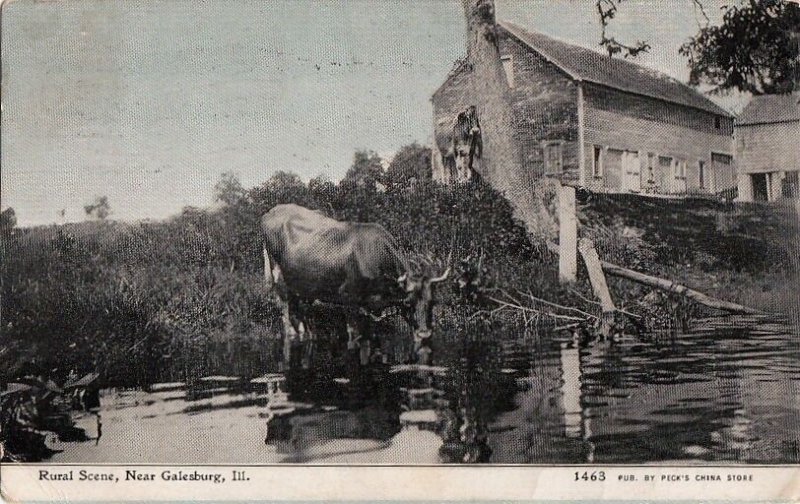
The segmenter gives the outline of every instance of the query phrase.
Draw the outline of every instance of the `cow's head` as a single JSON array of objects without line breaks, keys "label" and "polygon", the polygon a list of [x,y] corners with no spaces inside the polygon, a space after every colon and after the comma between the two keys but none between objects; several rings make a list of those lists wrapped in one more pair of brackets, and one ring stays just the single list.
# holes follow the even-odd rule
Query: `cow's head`
[{"label": "cow's head", "polygon": [[430,337],[432,332],[432,311],[436,301],[435,296],[435,285],[449,278],[450,270],[449,266],[440,276],[418,275],[406,272],[398,278],[398,283],[405,293],[403,305],[403,315],[413,330],[414,336],[417,341],[423,340]]}]

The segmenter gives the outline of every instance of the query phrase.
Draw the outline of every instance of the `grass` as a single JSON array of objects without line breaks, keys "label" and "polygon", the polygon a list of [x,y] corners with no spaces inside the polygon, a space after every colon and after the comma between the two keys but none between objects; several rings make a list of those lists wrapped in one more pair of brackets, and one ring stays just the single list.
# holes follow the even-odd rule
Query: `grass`
[{"label": "grass", "polygon": [[580,218],[587,234],[595,238],[602,258],[611,262],[673,280],[715,297],[769,312],[787,314],[797,320],[800,315],[800,229],[796,207],[785,204],[728,204],[702,199],[672,200],[623,195],[599,195],[582,209]]}]

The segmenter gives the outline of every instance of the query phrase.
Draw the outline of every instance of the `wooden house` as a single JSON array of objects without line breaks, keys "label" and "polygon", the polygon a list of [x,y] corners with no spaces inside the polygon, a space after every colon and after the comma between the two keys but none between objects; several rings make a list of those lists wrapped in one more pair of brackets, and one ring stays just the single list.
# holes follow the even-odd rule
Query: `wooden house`
[{"label": "wooden house", "polygon": [[[498,42],[513,112],[514,132],[522,151],[525,184],[534,184],[540,177],[555,177],[565,184],[584,187],[597,192],[622,192],[665,195],[714,194],[733,189],[736,185],[732,115],[690,87],[661,73],[620,58],[615,58],[532,31],[508,22],[499,22]],[[457,64],[433,95],[434,122],[433,177],[441,181],[454,180],[461,171],[455,168],[454,119],[471,105],[467,99],[473,71],[467,63]]]},{"label": "wooden house", "polygon": [[800,186],[798,178],[800,171],[800,102],[800,91],[792,94],[755,96],[738,117],[735,124],[735,139],[738,171],[738,200],[743,201],[774,201],[784,198],[800,198]]}]

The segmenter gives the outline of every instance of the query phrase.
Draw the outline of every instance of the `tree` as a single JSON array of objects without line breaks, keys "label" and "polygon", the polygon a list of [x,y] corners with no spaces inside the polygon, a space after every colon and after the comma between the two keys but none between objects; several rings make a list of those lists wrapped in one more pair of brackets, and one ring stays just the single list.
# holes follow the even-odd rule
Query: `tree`
[{"label": "tree", "polygon": [[87,216],[95,218],[99,220],[105,220],[111,212],[110,204],[107,195],[98,197],[91,203],[84,205],[84,209]]},{"label": "tree", "polygon": [[[622,54],[625,57],[635,57],[644,52],[648,52],[650,48],[649,44],[643,41],[637,41],[632,44],[625,43],[608,34],[608,28],[611,22],[615,17],[618,10],[618,5],[625,0],[596,0],[595,4],[600,20],[602,32],[600,45],[604,47],[608,53],[609,57]],[[700,0],[694,0],[697,5]]]},{"label": "tree", "polygon": [[227,205],[232,206],[240,202],[245,197],[246,192],[236,174],[232,172],[225,172],[220,176],[220,180],[214,185],[214,193],[215,201],[221,202]]},{"label": "tree", "polygon": [[15,212],[13,208],[9,207],[0,212],[0,232],[4,235],[10,233],[13,228],[17,226],[17,220]]},{"label": "tree", "polygon": [[705,26],[691,39],[681,47],[680,52],[689,59],[690,73],[690,84],[708,84],[713,85],[715,91],[737,90],[758,94],[786,93],[797,89],[800,82],[800,5],[786,0],[749,0],[741,6],[726,6],[721,26]]},{"label": "tree", "polygon": [[384,177],[382,159],[377,153],[373,151],[360,150],[355,152],[353,164],[344,175],[343,182],[348,183],[352,183],[358,186],[363,186],[374,187],[376,182],[382,182]]},{"label": "tree", "polygon": [[389,164],[386,174],[386,179],[388,183],[406,186],[410,184],[412,180],[422,181],[431,179],[431,152],[430,147],[420,146],[417,142],[403,147],[399,150]]},{"label": "tree", "polygon": [[518,217],[524,222],[530,231],[540,236],[550,236],[555,228],[553,216],[549,213],[543,196],[536,191],[547,191],[548,180],[537,181],[536,188],[526,177],[522,164],[521,147],[514,133],[513,113],[507,83],[500,56],[493,0],[462,0],[467,28],[467,56],[464,64],[469,74],[470,89],[466,91],[468,106],[475,106],[480,124],[482,147],[480,174],[513,203]]}]

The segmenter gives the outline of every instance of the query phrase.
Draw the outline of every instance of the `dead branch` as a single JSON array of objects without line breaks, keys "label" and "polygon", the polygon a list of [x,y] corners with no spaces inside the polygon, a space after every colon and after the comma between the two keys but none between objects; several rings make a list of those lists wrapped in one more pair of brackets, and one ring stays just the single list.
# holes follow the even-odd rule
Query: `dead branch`
[{"label": "dead branch", "polygon": [[625,268],[606,262],[602,262],[603,270],[609,274],[631,280],[646,285],[681,295],[705,306],[733,313],[744,314],[761,314],[764,312],[738,304],[721,300],[711,297],[701,292],[694,290],[670,280],[659,278]]},{"label": "dead branch", "polygon": [[576,321],[582,322],[586,319],[566,315],[562,315],[546,311],[539,310],[516,303],[506,301],[492,297],[488,297],[488,299],[504,307],[514,309],[524,313],[531,313],[550,317],[554,319]]},{"label": "dead branch", "polygon": [[[705,294],[669,280],[656,277],[625,268],[605,261],[601,261],[603,271],[611,275],[625,278],[646,285],[684,296],[702,305],[731,313],[742,314],[762,314],[763,312],[758,310],[734,303],[721,300],[711,297]],[[548,240],[547,245],[547,249],[558,256],[559,250],[558,245]]]},{"label": "dead branch", "polygon": [[597,319],[598,317],[577,308],[561,305],[540,298],[533,296],[530,292],[526,294],[523,294],[534,302],[540,303],[556,308],[581,314],[582,315],[587,318]]}]

